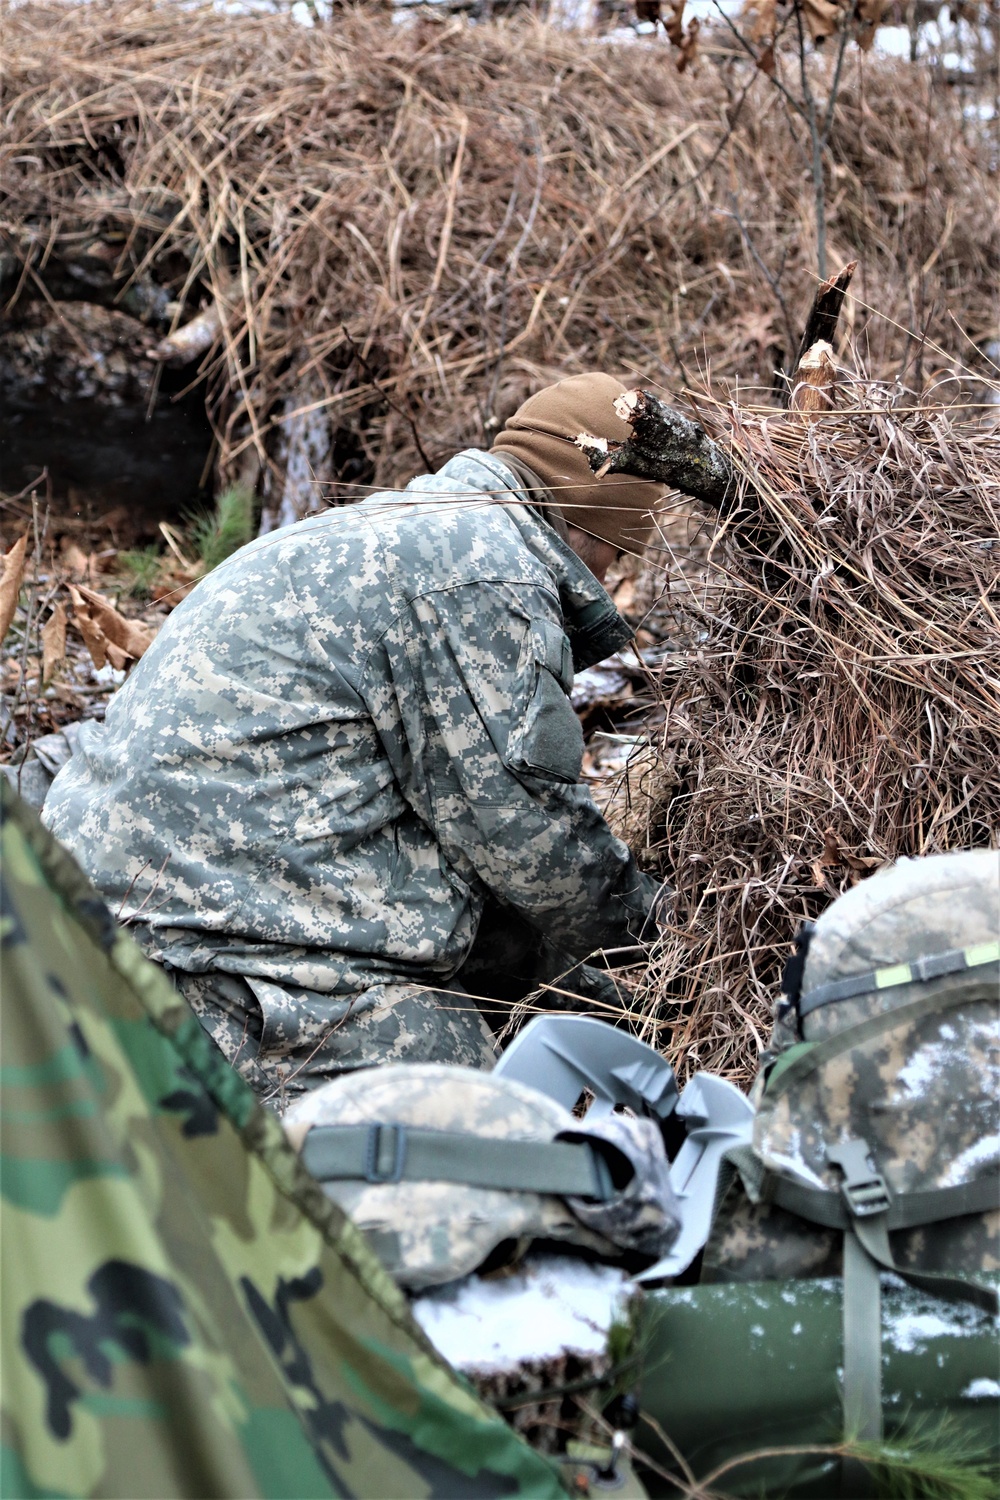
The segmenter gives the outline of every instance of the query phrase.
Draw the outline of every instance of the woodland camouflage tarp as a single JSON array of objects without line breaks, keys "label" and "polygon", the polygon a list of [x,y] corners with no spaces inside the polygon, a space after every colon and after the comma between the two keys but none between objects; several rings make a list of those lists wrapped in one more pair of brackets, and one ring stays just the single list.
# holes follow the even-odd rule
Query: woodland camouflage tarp
[{"label": "woodland camouflage tarp", "polygon": [[280,1128],[211,1045],[190,1011],[111,919],[75,866],[1,779],[2,867],[2,1470],[2,1496],[261,1497],[563,1495],[556,1472],[474,1397],[425,1340],[358,1233],[300,1167]]}]

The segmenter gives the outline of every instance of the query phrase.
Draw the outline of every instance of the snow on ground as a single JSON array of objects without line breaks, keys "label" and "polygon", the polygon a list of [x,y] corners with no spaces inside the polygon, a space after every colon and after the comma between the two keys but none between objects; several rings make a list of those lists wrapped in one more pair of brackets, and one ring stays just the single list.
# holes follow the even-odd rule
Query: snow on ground
[{"label": "snow on ground", "polygon": [[632,1287],[622,1269],[603,1265],[593,1265],[564,1255],[529,1259],[512,1275],[482,1279],[475,1276],[417,1297],[412,1304],[415,1317],[438,1350],[457,1368],[480,1373],[509,1370],[528,1360],[547,1360],[566,1352],[582,1355],[600,1355],[606,1347],[608,1329],[627,1300]]}]

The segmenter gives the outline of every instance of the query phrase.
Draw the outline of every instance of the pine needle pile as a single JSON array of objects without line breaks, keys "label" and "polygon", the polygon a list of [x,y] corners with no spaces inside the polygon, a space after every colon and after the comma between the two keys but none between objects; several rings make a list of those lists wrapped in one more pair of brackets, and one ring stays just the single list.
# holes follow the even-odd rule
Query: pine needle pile
[{"label": "pine needle pile", "polygon": [[[531,388],[582,368],[609,368],[672,386],[693,380],[698,370],[766,392],[793,352],[815,284],[816,246],[809,180],[810,144],[754,64],[735,56],[679,74],[664,38],[622,44],[549,28],[528,17],[480,24],[431,16],[392,26],[378,8],[339,9],[331,23],[308,31],[285,16],[227,16],[206,5],[97,0],[85,6],[19,4],[5,14],[0,149],[3,155],[4,298],[15,321],[32,300],[79,298],[105,274],[104,296],[178,342],[173,352],[204,391],[217,436],[217,490],[240,477],[265,490],[284,433],[317,414],[332,430],[331,480],[344,498],[365,482],[394,484],[465,446],[482,444]],[[829,258],[837,265],[856,255],[863,265],[845,323],[880,374],[915,356],[922,335],[951,345],[956,321],[969,341],[964,357],[995,336],[1000,243],[995,204],[996,125],[971,118],[954,90],[934,87],[928,71],[852,49],[841,78],[830,149]],[[829,85],[834,59],[812,59],[820,92]]]},{"label": "pine needle pile", "polygon": [[627,825],[678,890],[673,924],[633,1008],[683,1072],[701,1065],[748,1082],[767,1037],[778,981],[799,921],[816,916],[847,886],[897,857],[1000,844],[1000,443],[996,427],[933,391],[920,401],[901,388],[855,376],[838,387],[836,409],[811,422],[800,415],[701,403],[701,416],[742,474],[752,521],[717,536],[703,580],[673,577],[664,605],[679,649],[667,657],[657,686],[665,717],[657,733],[655,763],[633,791]]}]

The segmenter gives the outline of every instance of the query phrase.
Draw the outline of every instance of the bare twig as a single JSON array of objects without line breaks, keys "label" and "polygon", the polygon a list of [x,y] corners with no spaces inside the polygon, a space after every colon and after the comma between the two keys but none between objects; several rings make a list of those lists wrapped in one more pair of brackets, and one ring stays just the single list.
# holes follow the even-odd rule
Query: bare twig
[{"label": "bare twig", "polygon": [[434,473],[435,469],[424,449],[416,423],[411,413],[390,395],[378,378],[364,353],[353,339],[346,326],[342,325],[341,331],[354,357],[360,365],[370,384],[394,411],[404,419],[410,427],[416,448],[427,472]]},{"label": "bare twig", "polygon": [[[15,689],[10,718],[15,719],[23,700],[26,716],[21,760],[17,770],[17,788],[20,793],[23,769],[32,738],[32,705],[28,682],[28,662],[33,631],[36,627],[40,613],[39,602],[39,578],[49,521],[50,506],[47,499],[41,529],[39,523],[37,492],[31,493],[33,543],[32,573],[25,612],[24,631],[19,668],[19,678]],[[47,468],[44,473],[47,479]]]}]

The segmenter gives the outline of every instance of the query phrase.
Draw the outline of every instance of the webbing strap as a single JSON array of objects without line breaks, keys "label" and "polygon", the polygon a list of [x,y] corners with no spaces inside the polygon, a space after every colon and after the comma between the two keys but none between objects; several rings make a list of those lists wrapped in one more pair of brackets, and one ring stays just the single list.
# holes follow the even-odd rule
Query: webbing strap
[{"label": "webbing strap", "polygon": [[[843,1289],[842,1336],[844,1436],[849,1441],[878,1442],[883,1434],[882,1403],[881,1288],[878,1268],[853,1233],[846,1232],[843,1246]],[[841,1496],[861,1500],[871,1494],[871,1477],[865,1464],[858,1458],[847,1457],[842,1461]]]},{"label": "webbing strap", "polygon": [[975,969],[947,993],[924,995],[920,999],[880,1011],[846,1030],[838,1031],[821,1041],[802,1044],[788,1050],[795,1055],[783,1066],[783,1054],[775,1064],[765,1090],[765,1098],[772,1102],[777,1096],[789,1093],[807,1078],[817,1073],[829,1062],[843,1056],[886,1032],[917,1023],[926,1016],[937,1016],[982,1000],[995,1004],[997,996],[997,979],[988,980]]},{"label": "webbing strap", "polygon": [[843,1258],[843,1376],[845,1436],[866,1441],[878,1441],[882,1435],[881,1316],[881,1296],[879,1270],[853,1232],[844,1236]]},{"label": "webbing strap", "polygon": [[[917,1227],[926,1224],[1000,1208],[1000,1174],[949,1187],[893,1195],[887,1213],[879,1216],[888,1231]],[[848,1229],[856,1221],[840,1191],[815,1189],[779,1176],[765,1173],[764,1184],[758,1191],[779,1206],[811,1222],[830,1228]]]},{"label": "webbing strap", "polygon": [[378,1184],[406,1181],[444,1181],[482,1188],[569,1195],[609,1201],[615,1193],[608,1165],[599,1151],[587,1143],[523,1141],[485,1138],[462,1132],[449,1132],[378,1123],[369,1125],[315,1126],[307,1133],[302,1151],[302,1162],[318,1181],[361,1181]]},{"label": "webbing strap", "polygon": [[898,1265],[895,1261],[889,1241],[885,1214],[870,1219],[856,1219],[853,1224],[853,1233],[873,1262],[883,1269],[903,1278],[906,1282],[936,1297],[969,1303],[995,1316],[1000,1312],[1000,1297],[994,1288],[971,1280],[946,1273],[922,1271]]},{"label": "webbing strap", "polygon": [[843,1230],[848,1239],[854,1235],[874,1262],[930,1294],[954,1301],[965,1301],[995,1315],[1000,1308],[997,1292],[992,1288],[964,1278],[901,1267],[894,1260],[888,1236],[891,1231],[995,1209],[1000,1205],[1000,1178],[996,1175],[953,1187],[893,1196],[886,1211],[871,1215],[853,1213],[848,1198],[841,1194],[808,1188],[776,1176],[765,1178],[770,1188],[769,1200],[808,1221]]},{"label": "webbing strap", "polygon": [[993,941],[964,948],[921,956],[910,961],[857,975],[816,987],[798,997],[798,1016],[803,1017],[821,1006],[895,987],[923,982],[1000,961],[1000,942]]}]

